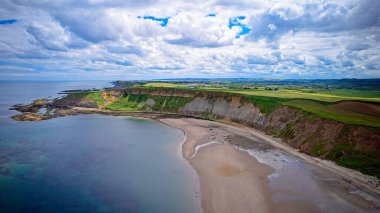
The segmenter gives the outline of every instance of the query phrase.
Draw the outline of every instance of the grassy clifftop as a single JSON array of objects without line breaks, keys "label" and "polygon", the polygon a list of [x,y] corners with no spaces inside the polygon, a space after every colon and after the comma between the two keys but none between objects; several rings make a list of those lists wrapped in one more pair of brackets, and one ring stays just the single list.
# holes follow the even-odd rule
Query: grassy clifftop
[{"label": "grassy clifftop", "polygon": [[84,105],[92,107],[98,107],[102,109],[106,109],[118,111],[131,111],[148,110],[170,112],[176,112],[192,99],[191,97],[169,96],[163,96],[147,94],[121,94],[116,98],[111,101],[100,91],[90,91],[92,92],[75,93],[71,93],[59,100],[55,102],[57,104],[62,103],[66,103],[73,106],[80,106]]},{"label": "grassy clifftop", "polygon": [[111,103],[105,107],[106,109],[117,110],[150,110],[159,111],[172,112],[176,112],[193,98],[188,97],[168,96],[159,96],[147,94],[127,94],[122,96],[116,101]]},{"label": "grassy clifftop", "polygon": [[[267,90],[264,88],[259,88],[242,90],[205,87],[199,87],[193,88],[186,86],[170,83],[149,83],[142,86],[135,87],[137,88],[164,89],[180,89],[194,91],[221,92],[244,96],[260,107],[261,112],[265,113],[269,113],[282,106],[287,106],[299,109],[306,112],[312,113],[322,118],[330,119],[349,124],[368,126],[375,127],[380,127],[380,91],[365,91],[344,89],[316,92],[318,91],[280,89],[278,90]],[[339,103],[343,101],[350,101],[351,103],[343,107]],[[368,113],[369,110],[373,113]]]},{"label": "grassy clifftop", "polygon": [[326,102],[334,102],[348,100],[366,101],[371,102],[376,102],[380,103],[380,91],[374,90],[369,91],[356,89],[334,89],[330,90],[314,89],[290,89],[285,87],[275,86],[277,87],[264,86],[246,87],[243,89],[239,89],[234,87],[228,88],[221,88],[212,86],[205,84],[203,87],[202,85],[192,86],[182,84],[170,83],[165,83],[151,82],[135,87],[156,88],[174,88],[190,90],[217,92],[223,92],[232,93],[251,96],[260,96],[276,98],[295,99],[303,99],[319,101]]},{"label": "grassy clifftop", "polygon": [[[86,101],[105,109],[131,111],[142,110],[165,111],[175,112],[182,107],[188,102],[192,100],[191,96],[195,96],[201,94],[226,94],[242,96],[246,98],[253,104],[259,107],[262,113],[270,113],[279,108],[285,106],[296,108],[303,111],[317,115],[319,117],[333,120],[349,124],[376,127],[380,127],[380,103],[357,101],[349,101],[327,102],[308,99],[275,97],[243,94],[231,92],[213,92],[201,90],[189,90],[185,89],[186,92],[179,88],[172,88],[167,86],[162,88],[150,87],[138,87],[131,90],[138,91],[136,94],[128,94],[117,97],[115,101],[107,101],[107,98],[100,91],[83,93],[73,93],[65,97],[66,101],[71,99],[76,100],[81,97],[83,106]],[[149,99],[151,104],[145,103]]]}]

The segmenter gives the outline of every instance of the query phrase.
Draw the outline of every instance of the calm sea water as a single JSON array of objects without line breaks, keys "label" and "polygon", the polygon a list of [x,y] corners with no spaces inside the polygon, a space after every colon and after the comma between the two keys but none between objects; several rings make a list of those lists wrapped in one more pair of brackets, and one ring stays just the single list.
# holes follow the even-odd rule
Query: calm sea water
[{"label": "calm sea water", "polygon": [[195,176],[193,170],[180,156],[179,149],[183,136],[180,131],[154,121],[124,117],[119,117],[96,115],[85,115],[64,117],[40,122],[17,122],[10,119],[9,115],[16,113],[8,110],[9,106],[18,103],[25,103],[36,98],[51,96],[57,96],[57,92],[67,89],[82,89],[109,86],[106,82],[49,82],[42,83],[33,82],[0,82],[0,212],[194,212],[198,211],[195,190]]}]

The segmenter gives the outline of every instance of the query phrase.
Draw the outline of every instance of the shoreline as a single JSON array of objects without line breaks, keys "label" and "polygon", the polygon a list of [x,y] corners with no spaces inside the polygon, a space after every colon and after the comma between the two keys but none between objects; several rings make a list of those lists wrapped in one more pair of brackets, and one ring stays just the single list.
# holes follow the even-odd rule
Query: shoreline
[{"label": "shoreline", "polygon": [[[260,140],[264,136],[252,129],[233,126],[217,122],[199,119],[185,118],[171,119],[170,117],[158,120],[172,127],[182,130],[187,137],[182,149],[183,158],[187,160],[197,173],[200,181],[201,205],[203,212],[281,212],[285,211],[292,212],[296,211],[311,212],[318,212],[321,210],[310,202],[297,201],[289,202],[272,202],[273,193],[269,185],[269,177],[275,171],[270,166],[264,163],[260,163],[249,151],[249,149],[241,148],[225,142],[219,142],[221,138],[217,138],[217,143],[212,142],[214,137],[209,134],[207,139],[204,132],[200,131],[199,126],[204,125],[203,128],[215,125],[215,128],[223,129],[220,132],[227,131],[223,128],[228,128],[229,130],[236,131],[260,134]],[[343,188],[331,186],[331,191],[349,204],[364,209],[370,210],[373,208],[379,208],[378,204],[373,204],[363,197],[354,195],[350,197],[343,192]],[[314,158],[308,156],[298,157],[296,149],[289,151],[277,146],[272,146],[294,157],[298,158],[315,167],[322,172],[329,172],[340,177],[347,179],[352,179],[344,176],[337,170],[333,170],[324,164],[315,163]],[[355,180],[347,184],[350,186],[353,185],[360,188],[361,184],[357,184]],[[225,169],[224,174],[217,174],[221,171],[217,164]],[[249,182],[258,177],[262,180],[259,182]],[[264,198],[254,200],[261,195],[265,195]],[[244,195],[237,199],[233,199],[240,195]],[[238,160],[244,158],[243,163]],[[273,140],[272,143],[281,143]],[[229,164],[223,165],[227,160]],[[255,168],[250,172],[249,168]],[[236,182],[230,180],[235,178]],[[272,145],[266,140],[263,141]],[[222,191],[227,188],[229,191]],[[220,152],[225,153],[220,156]],[[183,122],[192,120],[192,122]],[[241,184],[246,187],[240,187]],[[303,159],[307,157],[311,159]],[[378,196],[376,192],[372,192]],[[243,210],[240,206],[244,206]],[[244,175],[239,175],[248,172]]]},{"label": "shoreline", "polygon": [[[258,210],[261,212],[270,212],[268,208],[269,204],[268,197],[269,189],[268,180],[265,178],[271,171],[270,167],[259,163],[247,153],[236,149],[230,145],[224,144],[212,144],[202,147],[197,154],[193,157],[194,150],[198,145],[206,144],[208,136],[205,129],[195,128],[186,128],[177,123],[182,119],[160,119],[161,122],[172,127],[182,130],[187,139],[182,146],[182,156],[192,167],[198,175],[200,190],[200,199],[203,212],[246,212],[247,209],[254,212]],[[249,168],[256,168],[261,170],[260,174],[263,178],[252,178],[256,174],[251,171],[242,171]],[[247,197],[254,198],[248,203],[244,203]],[[216,166],[219,166],[216,171],[208,172]],[[241,167],[244,167],[244,169],[237,168],[236,164]],[[260,188],[263,190],[255,190],[255,188]],[[224,159],[221,159],[221,155],[224,155]],[[248,180],[252,184],[246,184]],[[226,190],[230,190],[228,194]]]},{"label": "shoreline", "polygon": [[184,130],[171,126],[160,120],[155,119],[155,121],[156,121],[164,125],[177,129],[181,131],[183,135],[183,138],[178,147],[177,153],[179,158],[185,162],[191,169],[193,174],[192,174],[195,181],[194,184],[195,201],[196,200],[195,206],[198,211],[196,212],[202,212],[201,199],[200,186],[200,182],[199,177],[196,170],[195,169],[190,163],[190,162],[183,157],[182,152],[183,148],[183,144],[186,143],[187,139],[187,136]]},{"label": "shoreline", "polygon": [[305,153],[301,153],[296,149],[290,146],[285,143],[279,138],[274,138],[271,136],[267,135],[263,132],[256,129],[250,128],[239,124],[233,123],[221,123],[222,125],[226,125],[230,127],[235,128],[242,129],[248,132],[253,136],[258,138],[270,144],[275,147],[301,159],[306,161],[306,162],[321,168],[328,170],[341,176],[349,179],[356,184],[375,194],[380,195],[380,187],[373,187],[373,185],[370,185],[369,181],[380,181],[375,177],[363,174],[358,171],[344,167],[338,165],[331,161],[317,158],[310,156]]},{"label": "shoreline", "polygon": [[[318,212],[316,207],[307,202],[285,202],[278,205],[268,198],[272,197],[269,185],[268,177],[274,170],[268,165],[261,163],[244,148],[242,150],[235,146],[226,142],[224,138],[220,138],[216,141],[224,141],[224,143],[218,144],[211,144],[201,148],[199,152],[192,158],[197,145],[201,145],[215,139],[215,136],[207,129],[209,124],[216,125],[221,132],[226,131],[225,128],[235,131],[249,133],[248,137],[253,136],[260,139],[289,154],[297,157],[321,169],[327,170],[348,180],[349,184],[353,183],[378,196],[380,195],[378,188],[372,188],[370,184],[366,182],[373,177],[362,174],[356,171],[345,168],[323,160],[314,158],[305,154],[299,152],[295,149],[283,143],[279,140],[271,137],[257,130],[236,123],[212,121],[188,116],[184,116],[174,113],[164,113],[133,111],[129,112],[121,111],[114,111],[90,108],[76,107],[69,109],[63,109],[52,118],[71,115],[88,114],[98,114],[118,116],[128,116],[155,120],[175,128],[182,130],[185,136],[181,146],[182,158],[188,162],[192,167],[196,174],[199,192],[197,200],[200,200],[200,204],[202,212],[274,212],[283,210],[292,211]],[[246,201],[247,197],[255,198],[255,200]],[[187,123],[183,120],[193,120],[193,123]],[[219,189],[215,192],[215,188]]]}]

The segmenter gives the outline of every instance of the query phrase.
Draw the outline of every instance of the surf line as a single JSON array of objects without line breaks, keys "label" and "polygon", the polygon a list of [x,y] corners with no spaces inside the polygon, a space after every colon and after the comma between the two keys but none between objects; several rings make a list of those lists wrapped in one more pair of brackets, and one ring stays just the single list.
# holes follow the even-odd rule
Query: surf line
[{"label": "surf line", "polygon": [[196,146],[195,149],[194,153],[193,154],[190,159],[192,159],[197,153],[200,148],[214,144],[220,144],[219,142],[212,140],[212,141],[202,144]]}]

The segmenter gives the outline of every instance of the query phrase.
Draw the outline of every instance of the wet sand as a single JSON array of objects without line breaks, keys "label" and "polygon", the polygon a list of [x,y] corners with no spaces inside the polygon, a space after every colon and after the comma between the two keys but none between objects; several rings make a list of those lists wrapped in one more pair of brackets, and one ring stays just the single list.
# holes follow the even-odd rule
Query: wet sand
[{"label": "wet sand", "polygon": [[[161,119],[161,121],[169,125],[183,130],[186,136],[186,140],[182,147],[182,155],[193,167],[199,175],[201,196],[201,204],[203,212],[311,212],[342,211],[349,212],[376,211],[380,209],[379,195],[368,192],[362,187],[354,185],[350,180],[346,181],[332,170],[320,168],[320,165],[316,166],[312,158],[305,160],[306,156],[295,156],[296,150],[274,141],[251,129],[241,128],[210,121],[188,118],[179,119]],[[278,143],[288,149],[279,149]]]}]

